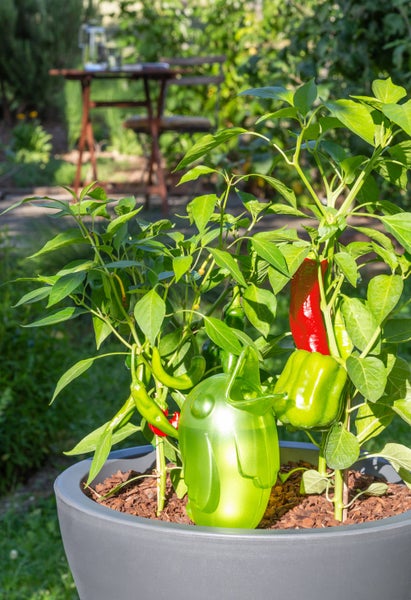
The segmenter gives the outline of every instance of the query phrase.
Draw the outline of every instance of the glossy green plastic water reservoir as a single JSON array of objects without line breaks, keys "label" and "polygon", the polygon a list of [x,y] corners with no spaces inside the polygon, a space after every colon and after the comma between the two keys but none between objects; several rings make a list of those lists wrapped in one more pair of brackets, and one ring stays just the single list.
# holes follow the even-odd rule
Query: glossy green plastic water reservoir
[{"label": "glossy green plastic water reservoir", "polygon": [[184,469],[184,476],[188,489],[188,500],[187,511],[191,519],[198,525],[238,528],[255,528],[259,523],[267,506],[271,489],[275,482],[279,468],[279,450],[276,423],[269,398],[250,393],[249,383],[241,378],[234,381],[230,374],[219,374],[210,377],[199,384],[190,392],[182,409],[179,426],[179,437]]}]

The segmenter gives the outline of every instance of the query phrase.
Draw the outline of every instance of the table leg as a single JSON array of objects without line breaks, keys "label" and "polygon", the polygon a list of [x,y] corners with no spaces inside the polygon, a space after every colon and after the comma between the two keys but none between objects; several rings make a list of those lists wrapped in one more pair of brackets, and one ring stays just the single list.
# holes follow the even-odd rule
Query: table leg
[{"label": "table leg", "polygon": [[[162,156],[159,141],[159,122],[161,117],[164,99],[165,87],[165,80],[159,81],[160,89],[158,102],[154,115],[151,98],[148,79],[144,77],[144,85],[147,102],[148,118],[149,118],[151,133],[151,148],[149,170],[149,178],[148,182],[151,186],[154,164],[156,168],[157,183],[156,190],[161,198],[163,211],[166,215],[168,212],[168,196],[165,175],[162,164]],[[148,196],[145,204],[148,205]]]},{"label": "table leg", "polygon": [[97,168],[95,152],[94,138],[90,114],[91,78],[86,78],[81,80],[82,90],[82,114],[77,163],[74,184],[74,190],[77,194],[81,181],[81,174],[83,154],[87,143],[90,154],[90,160],[92,165],[93,179],[97,180]]}]

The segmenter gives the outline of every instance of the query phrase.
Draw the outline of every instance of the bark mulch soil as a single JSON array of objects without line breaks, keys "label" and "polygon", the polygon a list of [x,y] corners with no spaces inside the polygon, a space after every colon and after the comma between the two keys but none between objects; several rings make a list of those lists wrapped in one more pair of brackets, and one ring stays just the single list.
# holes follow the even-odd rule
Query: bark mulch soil
[{"label": "bark mulch soil", "polygon": [[[183,524],[193,524],[185,513],[186,498],[179,499],[174,492],[170,482],[167,483],[167,501],[165,509],[160,516],[156,516],[156,477],[150,476],[125,483],[139,475],[133,471],[123,472],[119,471],[93,488],[86,488],[85,493],[94,500],[115,510],[142,517]],[[342,525],[333,518],[333,505],[324,495],[300,495],[301,471],[295,471],[284,484],[278,481],[273,488],[267,510],[258,528],[263,529],[298,529],[331,527]],[[344,525],[356,524],[373,521],[400,514],[411,509],[411,491],[405,485],[388,484],[388,491],[382,496],[361,496],[353,502]],[[349,486],[351,498],[376,480],[372,477],[363,475],[357,472],[349,472]],[[299,466],[311,466],[304,463],[295,464],[289,463],[281,468],[283,472]],[[126,483],[114,496],[104,498],[114,487]]]}]

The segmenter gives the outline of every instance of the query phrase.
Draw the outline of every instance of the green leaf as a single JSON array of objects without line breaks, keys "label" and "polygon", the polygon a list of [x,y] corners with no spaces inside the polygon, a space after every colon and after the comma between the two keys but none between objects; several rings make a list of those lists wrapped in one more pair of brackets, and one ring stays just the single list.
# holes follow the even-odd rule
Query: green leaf
[{"label": "green leaf", "polygon": [[407,342],[411,341],[411,318],[395,318],[387,320],[384,326],[383,333],[383,338],[385,342],[395,344]]},{"label": "green leaf", "polygon": [[22,305],[27,304],[33,303],[43,299],[49,296],[51,290],[51,286],[43,286],[43,287],[32,290],[20,298],[20,299],[17,303],[12,306],[15,308]]},{"label": "green leaf", "polygon": [[90,468],[87,480],[86,485],[90,485],[90,484],[95,478],[98,474],[104,465],[110,452],[112,445],[112,441],[113,433],[111,428],[106,428],[103,432],[98,441],[96,447]]},{"label": "green leaf", "polygon": [[349,99],[341,99],[334,102],[326,102],[325,105],[331,113],[331,114],[342,122],[345,127],[370,144],[374,146],[374,138],[376,127],[372,118],[370,109],[364,105]]},{"label": "green leaf", "polygon": [[292,91],[280,86],[266,86],[268,87],[253,88],[240,92],[239,96],[249,95],[261,98],[272,99],[284,101],[291,105],[293,104],[293,95]]},{"label": "green leaf", "polygon": [[351,228],[367,236],[378,243],[383,247],[388,250],[393,250],[393,245],[391,239],[379,230],[368,227],[356,226]]},{"label": "green leaf", "polygon": [[246,133],[247,129],[239,128],[233,128],[225,129],[214,134],[216,135],[206,134],[191,147],[176,167],[176,171],[186,167],[207,154],[213,149],[235,137],[237,137],[243,133]]},{"label": "green leaf", "polygon": [[405,88],[404,87],[393,84],[391,77],[385,79],[377,79],[372,82],[372,90],[374,94],[377,99],[384,103],[396,103],[407,95]]},{"label": "green leaf", "polygon": [[321,494],[326,491],[329,485],[329,481],[328,478],[321,475],[317,470],[309,469],[304,471],[302,475],[300,490],[300,494]]},{"label": "green leaf", "polygon": [[178,185],[188,182],[197,180],[201,176],[210,174],[216,172],[216,170],[212,168],[208,167],[204,165],[197,165],[185,173],[181,178]]},{"label": "green leaf", "polygon": [[396,240],[403,246],[408,253],[411,253],[411,212],[402,212],[395,214],[381,217],[381,220],[386,230],[393,235]]},{"label": "green leaf", "polygon": [[265,260],[273,267],[285,276],[289,277],[289,274],[287,264],[283,255],[277,246],[271,242],[263,240],[255,235],[251,240],[252,247],[259,257]]},{"label": "green leaf", "polygon": [[357,298],[350,298],[345,296],[342,303],[342,312],[348,333],[355,346],[361,351],[367,348],[370,340],[375,334],[379,327],[378,323],[373,314],[361,300]]},{"label": "green leaf", "polygon": [[331,429],[327,437],[325,448],[325,456],[327,464],[331,469],[347,469],[358,459],[360,452],[360,446],[356,436],[347,430],[342,423],[336,423]]},{"label": "green leaf", "polygon": [[210,253],[213,257],[216,263],[219,267],[228,271],[237,283],[238,283],[246,288],[247,284],[242,273],[241,272],[236,261],[232,255],[228,252],[223,250],[215,249],[209,249]]},{"label": "green leaf", "polygon": [[386,493],[388,489],[388,485],[386,483],[380,482],[374,482],[369,485],[367,489],[366,489],[361,493],[367,496],[382,496]]},{"label": "green leaf", "polygon": [[367,291],[367,297],[368,305],[375,317],[378,323],[381,324],[384,320],[392,311],[399,301],[401,297],[403,289],[403,281],[400,275],[394,275],[380,274],[372,278],[369,283]]},{"label": "green leaf", "polygon": [[400,357],[394,355],[394,363],[389,372],[387,383],[384,394],[380,402],[387,405],[409,425],[411,426],[411,369],[408,362]]},{"label": "green leaf", "polygon": [[[65,455],[70,456],[85,454],[95,451],[98,442],[104,432],[109,426],[110,422],[107,422],[90,433],[85,436],[74,448],[69,451],[64,452]],[[112,434],[112,445],[113,445],[122,441],[131,435],[141,430],[141,427],[128,422]]]},{"label": "green leaf", "polygon": [[59,278],[54,284],[50,292],[49,299],[47,306],[48,308],[56,304],[68,296],[81,285],[84,280],[86,275],[85,272],[78,272],[66,275]]},{"label": "green leaf", "polygon": [[391,408],[379,403],[367,403],[360,406],[357,412],[355,423],[357,438],[360,444],[362,444],[372,438],[379,435],[391,422],[394,416],[394,414]]},{"label": "green leaf", "polygon": [[369,356],[363,358],[352,356],[347,358],[346,364],[348,375],[355,386],[363,396],[366,399],[372,402],[376,402],[383,395],[387,382],[387,372],[384,363],[379,359],[375,357]]},{"label": "green leaf", "polygon": [[106,229],[106,233],[112,235],[116,232],[126,223],[133,218],[142,210],[143,206],[142,206],[137,209],[127,213],[123,214],[118,217],[114,219],[108,224]]},{"label": "green leaf", "polygon": [[355,260],[352,255],[347,252],[339,252],[334,255],[335,260],[337,264],[349,283],[354,287],[358,286],[357,285],[358,275],[358,269],[357,264]]},{"label": "green leaf", "polygon": [[407,102],[401,105],[397,104],[387,104],[383,105],[381,110],[388,118],[402,129],[409,135],[411,135],[411,100],[408,100]]},{"label": "green leaf", "polygon": [[186,274],[190,269],[192,263],[193,257],[190,255],[186,256],[182,255],[183,256],[179,256],[173,257],[173,269],[175,276],[176,282],[180,280],[182,276]]},{"label": "green leaf", "polygon": [[293,104],[304,117],[311,109],[313,104],[317,97],[317,87],[313,78],[311,80],[299,87],[295,92],[293,98]]},{"label": "green leaf", "polygon": [[267,337],[275,320],[277,305],[277,301],[275,295],[270,291],[251,284],[245,291],[243,295],[243,305],[246,316],[252,325],[265,337]]},{"label": "green leaf", "polygon": [[[297,202],[295,194],[293,190],[285,185],[283,182],[271,176],[260,173],[258,174],[254,174],[258,178],[263,180],[276,190],[294,209],[297,209]],[[284,208],[284,213],[287,214],[286,206]],[[252,173],[249,177],[253,177]]]},{"label": "green leaf", "polygon": [[30,259],[36,258],[48,252],[59,250],[64,247],[70,246],[72,245],[88,243],[87,241],[78,229],[70,229],[58,234],[53,238],[46,243],[41,249],[29,257]]},{"label": "green leaf", "polygon": [[216,345],[230,353],[238,355],[242,352],[242,347],[232,328],[222,321],[213,317],[205,317],[204,318],[206,334]]},{"label": "green leaf", "polygon": [[93,358],[83,359],[77,362],[64,373],[60,378],[57,383],[52,397],[51,402],[52,403],[60,392],[69,384],[74,380],[80,376],[90,368],[93,364],[96,359],[96,357]]},{"label": "green leaf", "polygon": [[76,318],[82,314],[86,313],[88,311],[74,307],[67,307],[50,313],[46,316],[35,321],[31,323],[22,325],[22,327],[37,327],[54,325],[60,323]]},{"label": "green leaf", "polygon": [[187,211],[192,217],[197,228],[200,233],[203,233],[209,223],[211,216],[213,215],[218,198],[215,194],[208,194],[206,195],[198,196],[188,204]]},{"label": "green leaf", "polygon": [[387,459],[398,473],[400,469],[411,470],[411,449],[401,444],[393,443],[387,443],[382,450],[377,455]]},{"label": "green leaf", "polygon": [[92,320],[96,346],[98,351],[103,343],[113,332],[113,331],[109,323],[103,319],[94,315],[93,314]]},{"label": "green leaf", "polygon": [[134,314],[137,324],[148,339],[151,345],[155,345],[155,341],[163,323],[166,311],[165,303],[163,300],[153,288],[143,296],[136,304],[134,308]]}]

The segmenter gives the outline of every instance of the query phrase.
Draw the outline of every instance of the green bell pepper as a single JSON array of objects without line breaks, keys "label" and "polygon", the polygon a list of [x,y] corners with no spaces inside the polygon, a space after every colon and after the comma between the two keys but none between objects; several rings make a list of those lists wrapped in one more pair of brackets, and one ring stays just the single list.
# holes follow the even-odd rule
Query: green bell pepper
[{"label": "green bell pepper", "polygon": [[322,429],[326,428],[338,419],[341,413],[344,394],[343,394],[347,379],[346,371],[334,357],[299,349],[293,352],[287,362],[274,387],[274,393],[283,395],[277,397],[274,401],[274,412],[281,422],[298,429]]}]

